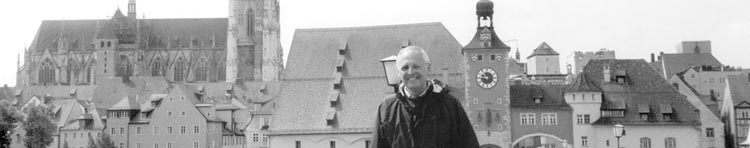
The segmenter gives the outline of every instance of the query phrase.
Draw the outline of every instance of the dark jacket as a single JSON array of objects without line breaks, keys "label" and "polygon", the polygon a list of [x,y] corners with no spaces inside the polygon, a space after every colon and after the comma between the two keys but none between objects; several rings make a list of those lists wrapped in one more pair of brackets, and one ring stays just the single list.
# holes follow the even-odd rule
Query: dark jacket
[{"label": "dark jacket", "polygon": [[465,112],[459,101],[453,96],[449,94],[447,90],[431,82],[425,95],[417,98],[410,99],[404,96],[401,92],[387,98],[380,104],[376,121],[373,131],[373,140],[371,148],[478,148],[479,146],[475,133]]}]

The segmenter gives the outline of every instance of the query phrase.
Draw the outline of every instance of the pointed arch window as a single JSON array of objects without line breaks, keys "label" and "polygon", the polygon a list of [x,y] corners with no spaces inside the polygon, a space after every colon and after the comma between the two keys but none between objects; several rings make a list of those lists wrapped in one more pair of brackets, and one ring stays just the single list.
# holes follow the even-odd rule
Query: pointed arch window
[{"label": "pointed arch window", "polygon": [[158,58],[155,58],[152,67],[152,76],[164,76],[164,62],[160,57],[156,57]]},{"label": "pointed arch window", "polygon": [[46,84],[53,84],[55,81],[55,72],[54,63],[49,59],[45,59],[42,63],[39,69],[39,83]]},{"label": "pointed arch window", "polygon": [[71,58],[72,59],[68,59],[67,72],[66,70],[67,77],[66,82],[70,84],[70,83],[74,83],[72,79],[76,77],[77,76],[79,72],[77,64],[75,60]]},{"label": "pointed arch window", "polygon": [[216,70],[216,77],[218,81],[224,81],[226,78],[226,66],[224,61],[220,61],[222,62],[219,62],[218,67],[217,65],[215,72]]},{"label": "pointed arch window", "polygon": [[205,57],[200,59],[199,58],[198,65],[195,70],[195,80],[198,81],[207,81],[207,75],[209,70],[207,67],[208,61]]},{"label": "pointed arch window", "polygon": [[253,9],[248,9],[246,13],[247,19],[246,27],[247,31],[246,34],[250,37],[248,38],[252,39],[254,28],[254,14],[252,10]]},{"label": "pointed arch window", "polygon": [[174,69],[174,81],[185,81],[185,79],[186,73],[185,75],[186,69],[186,63],[184,59],[185,58],[180,57],[175,64]]},{"label": "pointed arch window", "polygon": [[132,67],[128,57],[124,55],[121,55],[120,58],[120,63],[118,66],[118,75],[121,76],[130,76],[132,73]]}]

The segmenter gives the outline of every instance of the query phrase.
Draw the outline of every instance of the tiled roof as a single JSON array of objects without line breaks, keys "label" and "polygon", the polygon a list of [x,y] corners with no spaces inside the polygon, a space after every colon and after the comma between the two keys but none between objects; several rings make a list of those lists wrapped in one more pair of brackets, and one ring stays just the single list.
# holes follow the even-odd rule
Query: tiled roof
[{"label": "tiled roof", "polygon": [[534,50],[531,55],[530,55],[526,58],[530,58],[534,56],[547,55],[559,55],[559,53],[558,53],[553,49],[545,42],[543,42],[535,49]]},{"label": "tiled roof", "polygon": [[16,92],[19,92],[21,97],[19,103],[24,103],[28,101],[32,96],[45,96],[49,95],[49,97],[56,98],[70,98],[70,90],[76,90],[76,98],[82,100],[87,100],[91,98],[94,93],[94,91],[97,86],[95,85],[89,85],[67,86],[52,86],[36,85],[32,85],[34,86],[19,87]]},{"label": "tiled roof", "polygon": [[[140,26],[138,34],[147,35],[152,40],[148,42],[153,42],[157,39],[161,39],[165,45],[168,40],[180,40],[179,45],[172,46],[180,46],[189,47],[190,42],[194,39],[204,42],[215,38],[216,46],[220,48],[224,48],[226,44],[228,18],[182,18],[180,19],[139,19]],[[104,31],[109,30],[104,27],[112,20],[98,19],[100,20],[46,20],[42,22],[32,43],[29,49],[33,51],[42,51],[45,49],[51,49],[56,52],[55,41],[62,39],[68,45],[72,45],[75,41],[80,46],[75,49],[84,49],[83,46],[90,46],[97,35],[106,36],[111,36],[111,33],[101,32],[105,34],[100,34],[100,30]],[[86,47],[86,49],[91,49],[94,47]],[[155,45],[154,42],[148,45]],[[146,40],[146,36],[142,39]]]},{"label": "tiled roof", "polygon": [[165,93],[170,84],[162,77],[130,77],[130,81],[124,83],[121,78],[117,77],[118,78],[107,79],[99,82],[99,86],[95,89],[92,101],[94,103],[100,108],[109,108],[126,97],[129,97],[135,100],[138,104],[142,104],[150,100],[149,97],[153,94],[158,94]]},{"label": "tiled roof", "polygon": [[[601,108],[604,110],[611,109],[624,109],[625,113],[625,117],[602,117],[594,124],[610,125],[615,123],[626,124],[648,124],[646,125],[660,124],[675,125],[673,124],[688,125],[692,125],[699,124],[698,116],[696,112],[696,108],[690,104],[684,96],[671,87],[669,83],[652,69],[644,60],[600,59],[592,59],[585,67],[583,71],[591,81],[602,89],[604,96]],[[656,117],[654,121],[641,121],[639,114],[639,104],[648,104],[651,108],[655,108],[667,105],[673,107],[674,121],[662,121],[662,110],[656,109],[651,110],[652,117]],[[615,82],[603,82],[604,75],[603,70],[606,65],[610,70],[613,77],[620,70],[627,74],[627,83],[623,84],[619,84]]]},{"label": "tiled roof", "polygon": [[[573,109],[567,104],[566,104],[563,96],[563,92],[568,85],[510,85],[510,91],[511,107],[516,108],[549,108],[567,110]],[[541,97],[542,99],[540,103],[535,103],[534,100],[535,97]]]},{"label": "tiled roof", "polygon": [[137,102],[132,98],[127,96],[123,98],[118,102],[108,109],[113,110],[128,110],[132,109],[136,110],[140,110],[140,106],[138,102]]},{"label": "tiled roof", "polygon": [[727,76],[727,81],[733,102],[734,105],[738,105],[743,102],[750,102],[750,78],[747,77],[749,76],[739,75],[731,75]]},{"label": "tiled roof", "polygon": [[446,67],[450,73],[463,72],[462,62],[456,62],[463,60],[460,44],[441,23],[421,23],[415,24],[341,28],[309,29],[297,29],[292,42],[284,75],[284,79],[326,79],[334,77],[335,67],[339,53],[338,47],[342,44],[346,44],[345,60],[343,73],[345,77],[380,77],[384,74],[382,65],[378,60],[392,55],[396,55],[404,43],[420,46],[427,51],[432,63],[431,69],[439,71]]},{"label": "tiled roof", "polygon": [[[714,67],[718,67],[723,66],[712,54],[708,53],[700,53],[696,54],[690,53],[686,53],[684,54],[663,54],[661,60],[664,67],[664,72],[666,72],[666,77],[664,78],[669,78],[673,75],[686,69],[694,66],[699,67],[703,65],[706,65]],[[660,76],[664,77],[663,74]]]},{"label": "tiled roof", "polygon": [[575,79],[566,90],[566,92],[601,92],[602,90],[593,82],[583,73],[579,73]]}]

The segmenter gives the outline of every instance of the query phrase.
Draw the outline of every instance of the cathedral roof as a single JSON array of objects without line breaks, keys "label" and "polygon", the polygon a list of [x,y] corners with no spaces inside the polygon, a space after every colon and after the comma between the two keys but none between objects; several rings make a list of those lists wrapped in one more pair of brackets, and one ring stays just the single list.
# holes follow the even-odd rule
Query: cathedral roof
[{"label": "cathedral roof", "polygon": [[[137,34],[140,35],[142,47],[148,45],[148,48],[165,48],[168,43],[174,48],[179,47],[189,47],[191,41],[195,40],[204,48],[221,48],[225,48],[226,44],[228,18],[176,18],[174,19],[138,19],[139,27]],[[53,52],[57,50],[58,42],[62,42],[65,49],[81,50],[85,49],[89,50],[95,47],[91,44],[98,35],[107,38],[114,36],[114,32],[111,32],[112,26],[107,24],[114,22],[115,19],[100,19],[96,20],[43,20],[29,48],[30,51],[42,52],[46,48]],[[214,47],[211,41],[215,41],[216,46]],[[109,30],[110,32],[99,32]]]},{"label": "cathedral roof", "polygon": [[547,55],[559,55],[559,53],[558,53],[553,49],[545,42],[543,42],[535,49],[534,50],[531,55],[530,55],[526,58],[530,58],[534,56]]},{"label": "cathedral roof", "polygon": [[[511,107],[516,108],[528,108],[533,109],[544,108],[548,108],[564,110],[571,110],[572,108],[564,102],[563,92],[568,85],[510,85],[510,91]],[[533,98],[540,98],[542,99],[540,103],[535,103]]]},{"label": "cathedral roof", "polygon": [[588,78],[585,74],[581,73],[577,75],[577,76],[570,86],[566,89],[566,92],[600,92],[602,91],[601,88],[600,88],[590,80]]}]

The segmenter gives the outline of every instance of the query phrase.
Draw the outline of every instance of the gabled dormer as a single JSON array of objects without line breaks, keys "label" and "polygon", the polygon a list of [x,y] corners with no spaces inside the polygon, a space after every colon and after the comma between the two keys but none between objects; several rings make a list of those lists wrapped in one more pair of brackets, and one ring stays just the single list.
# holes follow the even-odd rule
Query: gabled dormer
[{"label": "gabled dormer", "polygon": [[581,73],[577,75],[577,76],[566,90],[565,93],[565,98],[566,102],[570,104],[583,103],[589,103],[600,104],[602,101],[602,89],[596,84],[588,78],[585,73]]}]

